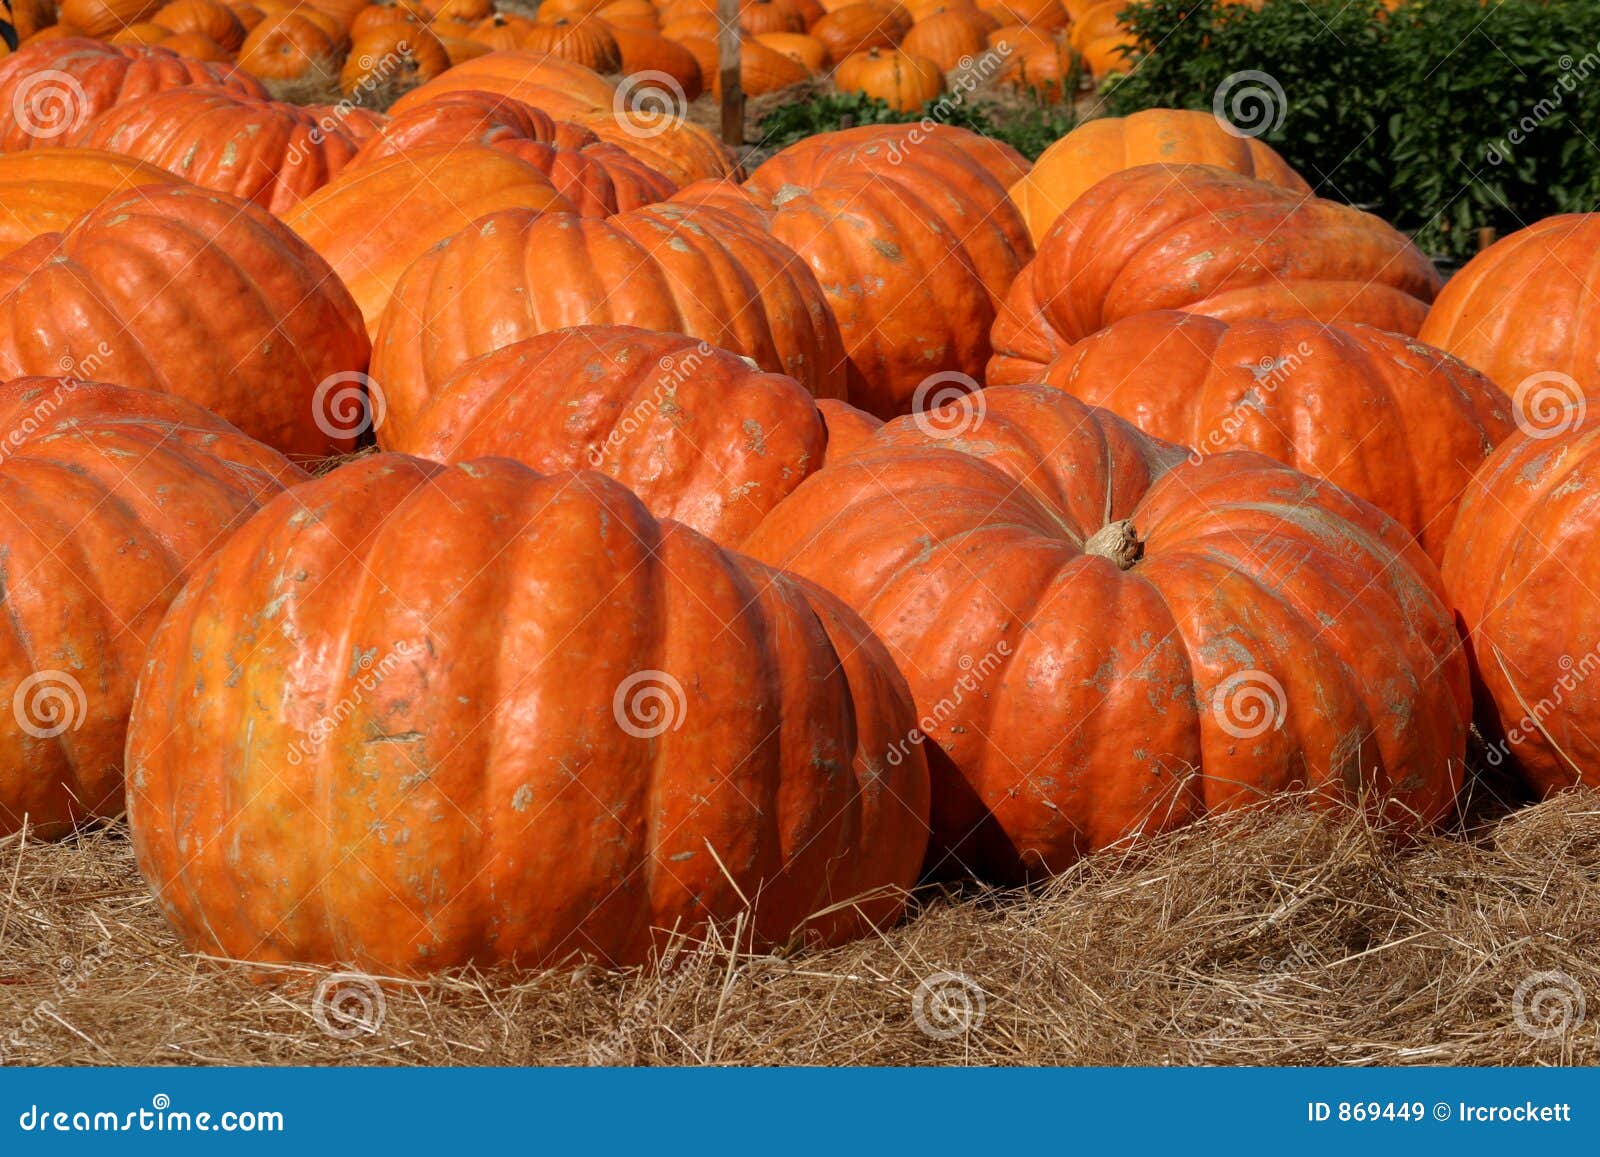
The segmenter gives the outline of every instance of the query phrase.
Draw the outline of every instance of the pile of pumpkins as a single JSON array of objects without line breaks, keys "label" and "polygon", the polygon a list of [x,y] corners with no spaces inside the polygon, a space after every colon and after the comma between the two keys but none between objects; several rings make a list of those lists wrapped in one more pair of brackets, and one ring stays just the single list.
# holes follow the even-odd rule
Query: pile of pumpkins
[{"label": "pile of pumpkins", "polygon": [[[62,0],[17,0],[15,23],[23,44],[77,37],[104,39],[118,45],[159,46],[187,59],[233,69],[284,94],[343,93],[346,97],[398,92],[433,79],[450,68],[499,50],[523,50],[552,55],[603,75],[668,78],[675,95],[687,101],[720,88],[718,0],[542,0],[532,14],[497,10],[491,0]],[[741,78],[745,93],[763,95],[830,74],[842,90],[869,93],[902,110],[914,110],[946,91],[946,74],[1026,88],[1050,103],[1072,97],[1085,62],[1096,78],[1126,66],[1119,46],[1131,43],[1116,21],[1119,0],[823,0],[740,0]]]},{"label": "pile of pumpkins", "polygon": [[[835,943],[893,923],[925,874],[1014,882],[1059,872],[1095,850],[1290,793],[1360,803],[1403,828],[1436,825],[1453,815],[1472,724],[1541,791],[1598,779],[1600,605],[1593,568],[1600,436],[1571,414],[1600,383],[1595,216],[1545,220],[1489,249],[1447,285],[1410,240],[1370,214],[1317,197],[1277,154],[1198,113],[1161,110],[1083,125],[1031,165],[1007,145],[947,126],[869,126],[805,139],[747,173],[705,132],[615,109],[611,82],[563,58],[512,48],[465,62],[410,92],[386,114],[307,113],[232,72],[155,47],[67,38],[28,45],[0,73],[0,554],[8,628],[0,647],[0,830],[53,839],[125,810],[141,871],[187,946],[236,960],[338,962],[391,975],[473,965],[647,962],[665,935],[720,927],[748,947]],[[46,85],[75,107],[52,120]]]}]

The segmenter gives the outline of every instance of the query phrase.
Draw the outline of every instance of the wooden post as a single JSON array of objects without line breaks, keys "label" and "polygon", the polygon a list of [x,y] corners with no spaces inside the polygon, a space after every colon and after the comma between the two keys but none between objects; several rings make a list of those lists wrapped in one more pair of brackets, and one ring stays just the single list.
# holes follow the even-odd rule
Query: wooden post
[{"label": "wooden post", "polygon": [[1493,244],[1496,239],[1496,231],[1494,227],[1489,226],[1479,228],[1477,235],[1478,248],[1480,252]]},{"label": "wooden post", "polygon": [[744,97],[741,80],[741,37],[739,23],[739,0],[718,0],[720,91],[722,135],[725,143],[736,148],[744,145]]}]

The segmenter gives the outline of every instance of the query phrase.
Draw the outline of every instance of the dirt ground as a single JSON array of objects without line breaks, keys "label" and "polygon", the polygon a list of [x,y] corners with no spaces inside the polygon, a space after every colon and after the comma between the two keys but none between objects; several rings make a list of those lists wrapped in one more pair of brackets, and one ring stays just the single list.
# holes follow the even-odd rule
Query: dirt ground
[{"label": "dirt ground", "polygon": [[882,937],[830,952],[751,957],[718,945],[685,945],[655,972],[452,976],[425,984],[384,983],[311,969],[284,969],[273,983],[256,983],[238,967],[186,955],[165,926],[135,869],[126,833],[117,827],[59,844],[0,842],[0,1061],[11,1064],[1408,1064],[1567,1064],[1600,1062],[1600,794],[1572,793],[1400,846],[1355,814],[1317,815],[1295,806],[1214,820],[1167,839],[1104,854],[1030,893],[920,894],[916,916]]}]

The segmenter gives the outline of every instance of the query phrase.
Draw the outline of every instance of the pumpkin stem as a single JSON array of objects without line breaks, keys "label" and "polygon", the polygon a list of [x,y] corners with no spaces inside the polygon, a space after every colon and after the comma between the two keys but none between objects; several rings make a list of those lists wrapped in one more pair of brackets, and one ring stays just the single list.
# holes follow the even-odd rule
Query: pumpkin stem
[{"label": "pumpkin stem", "polygon": [[1131,519],[1111,522],[1094,533],[1085,543],[1083,549],[1085,554],[1094,555],[1108,559],[1124,571],[1131,569],[1142,555],[1143,545],[1136,534]]}]

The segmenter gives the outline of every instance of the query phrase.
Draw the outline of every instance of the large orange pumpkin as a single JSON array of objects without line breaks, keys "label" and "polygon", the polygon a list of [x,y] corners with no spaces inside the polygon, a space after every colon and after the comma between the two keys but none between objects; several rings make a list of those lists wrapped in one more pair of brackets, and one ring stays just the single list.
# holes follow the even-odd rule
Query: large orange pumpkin
[{"label": "large orange pumpkin", "polygon": [[[740,76],[742,91],[751,96],[767,95],[806,81],[812,73],[799,60],[752,38],[745,38],[740,44]],[[720,93],[720,71],[713,74],[713,91]]]},{"label": "large orange pumpkin", "polygon": [[643,94],[653,84],[664,90],[671,99],[695,100],[705,90],[705,79],[697,57],[683,45],[651,31],[614,25],[612,31],[620,53],[622,72],[634,78],[651,72],[669,78],[671,84],[663,84],[648,77],[633,82],[630,91]]},{"label": "large orange pumpkin", "polygon": [[616,88],[588,67],[553,56],[525,51],[498,51],[452,68],[443,75],[402,96],[388,111],[396,114],[410,110],[444,93],[463,90],[491,92],[522,100],[565,120],[602,110],[609,114],[616,102]]},{"label": "large orange pumpkin", "polygon": [[598,73],[616,72],[620,67],[620,52],[615,38],[602,20],[581,20],[575,23],[562,18],[549,23],[536,23],[523,37],[521,47],[531,52],[544,53],[579,64]]},{"label": "large orange pumpkin", "polygon": [[529,18],[503,13],[495,13],[480,20],[472,29],[470,38],[495,51],[511,50],[521,47],[523,40],[535,25]]},{"label": "large orange pumpkin", "polygon": [[316,115],[296,105],[251,97],[214,86],[168,90],[119,105],[92,121],[74,140],[75,144],[123,153],[156,164],[198,185],[239,196],[278,214],[288,209],[332,178],[356,154],[357,144],[337,125],[322,125]]},{"label": "large orange pumpkin", "polygon": [[333,267],[353,295],[370,334],[374,330],[402,273],[430,248],[488,213],[515,206],[534,210],[567,211],[572,208],[542,171],[500,150],[462,144],[452,148],[419,150],[349,170],[288,212],[283,219]]},{"label": "large orange pumpkin", "polygon": [[340,52],[336,38],[309,16],[294,11],[266,17],[250,31],[239,53],[238,61],[240,70],[257,77],[279,81],[302,80],[325,85],[338,74]]},{"label": "large orange pumpkin", "polygon": [[[408,974],[461,966],[645,963],[671,932],[691,935],[749,914],[738,939],[759,949],[801,933],[832,944],[897,919],[926,845],[927,767],[894,748],[913,723],[908,693],[878,641],[832,595],[719,548],[687,527],[657,520],[622,486],[596,473],[543,475],[495,458],[447,467],[395,454],[360,459],[271,503],[192,577],[154,638],[128,734],[129,812],[137,860],[167,916],[192,950],[238,958],[327,962]],[[430,563],[417,565],[418,527],[426,527]],[[875,893],[858,911],[844,902]]]},{"label": "large orange pumpkin", "polygon": [[1208,164],[1274,184],[1296,192],[1309,193],[1311,187],[1269,146],[1256,138],[1243,138],[1226,132],[1211,113],[1189,110],[1149,109],[1121,118],[1100,118],[1087,121],[1045,150],[1028,174],[1012,187],[1011,195],[1027,221],[1035,241],[1039,241],[1064,210],[1101,180],[1125,169],[1152,163]]},{"label": "large orange pumpkin", "polygon": [[831,58],[840,62],[854,53],[876,48],[892,49],[909,27],[900,25],[883,9],[869,4],[856,3],[833,10],[811,25],[808,32],[827,46]]},{"label": "large orange pumpkin", "polygon": [[202,35],[229,52],[238,52],[246,37],[246,29],[236,13],[216,0],[171,0],[160,8],[152,19],[154,23],[169,28],[175,34],[196,33]]},{"label": "large orange pumpkin", "polygon": [[736,548],[776,503],[842,450],[831,435],[843,426],[843,453],[855,444],[851,432],[871,420],[835,399],[816,399],[792,378],[756,370],[741,358],[684,335],[656,333],[628,326],[585,326],[552,331],[476,358],[442,381],[414,417],[390,416],[377,429],[381,446],[448,463],[483,457],[511,457],[541,472],[595,468],[627,485],[657,517],[674,518],[728,547]]},{"label": "large orange pumpkin", "polygon": [[1400,823],[1430,823],[1449,815],[1460,780],[1470,708],[1466,664],[1433,567],[1406,531],[1369,504],[1257,454],[1220,454],[1198,460],[1054,389],[1009,385],[888,424],[851,456],[813,475],[769,514],[742,549],[833,589],[879,633],[912,685],[934,779],[934,867],[1008,880],[1054,871],[1132,834],[1167,831],[1205,815],[1301,788],[1346,799],[1368,792]]},{"label": "large orange pumpkin", "polygon": [[60,19],[93,38],[106,38],[131,25],[148,20],[161,8],[163,0],[61,0],[58,9]]},{"label": "large orange pumpkin", "polygon": [[155,46],[117,46],[77,37],[36,42],[0,61],[0,153],[63,144],[63,139],[115,104],[160,90],[197,84],[221,84],[250,95],[265,97],[267,92],[253,79],[210,63],[188,59]]},{"label": "large orange pumpkin", "polygon": [[326,408],[330,379],[358,377],[370,351],[355,304],[323,260],[267,211],[228,195],[187,186],[149,185],[107,200],[64,232],[43,235],[0,260],[0,376],[70,373],[183,396],[211,410],[255,437],[287,453],[319,457],[354,440]]},{"label": "large orange pumpkin", "polygon": [[395,420],[408,422],[444,379],[472,358],[549,330],[587,324],[627,324],[662,332],[683,333],[754,360],[762,369],[792,375],[817,396],[844,397],[846,373],[838,329],[814,275],[792,251],[731,213],[668,202],[599,220],[557,213],[507,212],[483,218],[420,258],[406,272],[376,334],[373,373],[382,384]]},{"label": "large orange pumpkin", "polygon": [[1444,286],[1419,335],[1490,375],[1510,393],[1524,386],[1533,391],[1552,377],[1563,377],[1574,399],[1580,394],[1600,403],[1600,275],[1595,256],[1600,250],[1600,213],[1552,216],[1507,236],[1476,256]]},{"label": "large orange pumpkin", "polygon": [[134,687],[151,636],[187,573],[269,498],[306,476],[283,457],[202,409],[172,396],[67,378],[26,378],[0,383],[0,488],[0,548],[6,557],[6,628],[0,648],[1,683],[13,709],[0,714],[0,831],[53,837],[86,820],[123,811],[123,748]]},{"label": "large orange pumpkin", "polygon": [[1434,562],[1441,561],[1459,498],[1476,468],[1514,429],[1510,400],[1493,382],[1452,357],[1412,339],[1364,326],[1336,327],[1309,321],[1242,320],[1232,324],[1196,314],[1153,312],[1127,317],[1071,347],[1048,370],[1044,380],[1090,404],[1109,408],[1153,436],[1207,453],[1252,449],[1337,484],[1380,507],[1416,535]]},{"label": "large orange pumpkin", "polygon": [[585,216],[605,216],[667,199],[676,189],[667,177],[582,127],[550,118],[546,113],[511,98],[485,93],[455,92],[390,119],[377,138],[365,145],[351,165],[368,165],[406,152],[471,144],[497,148],[543,171],[576,211]]},{"label": "large orange pumpkin", "polygon": [[451,67],[450,55],[438,38],[428,28],[391,23],[360,33],[355,37],[340,73],[340,89],[348,96],[356,96],[362,93],[408,91],[441,75]]},{"label": "large orange pumpkin", "polygon": [[716,134],[686,118],[671,113],[660,115],[652,109],[637,111],[600,111],[577,115],[573,119],[609,143],[615,145],[666,175],[681,187],[699,180],[741,176],[740,161],[722,143]]},{"label": "large orange pumpkin", "polygon": [[0,241],[0,257],[42,234],[63,230],[109,198],[141,185],[182,184],[179,178],[158,167],[120,154],[85,148],[42,148],[0,156]]},{"label": "large orange pumpkin", "polygon": [[940,68],[934,61],[891,48],[872,47],[841,59],[835,71],[835,84],[841,91],[861,93],[902,112],[912,112],[938,97],[944,89],[944,79]]},{"label": "large orange pumpkin", "polygon": [[1542,795],[1576,785],[1600,786],[1600,678],[1600,580],[1596,564],[1597,511],[1592,480],[1600,463],[1600,425],[1568,420],[1551,427],[1532,426],[1507,441],[1475,475],[1463,499],[1443,567],[1444,581],[1466,631],[1473,664],[1479,727],[1487,743],[1487,763],[1513,766]]},{"label": "large orange pumpkin", "polygon": [[986,50],[985,27],[976,10],[942,9],[917,20],[900,44],[904,53],[932,60],[944,73],[968,66]]},{"label": "large orange pumpkin", "polygon": [[1442,281],[1430,260],[1404,236],[1371,214],[1209,166],[1150,164],[1115,172],[1077,199],[1042,238],[1034,261],[1015,281],[993,332],[993,347],[1005,357],[1042,367],[1069,345],[1126,316],[1163,308],[1201,313],[1226,320],[1307,318],[1334,324],[1365,324],[1415,335]]}]

